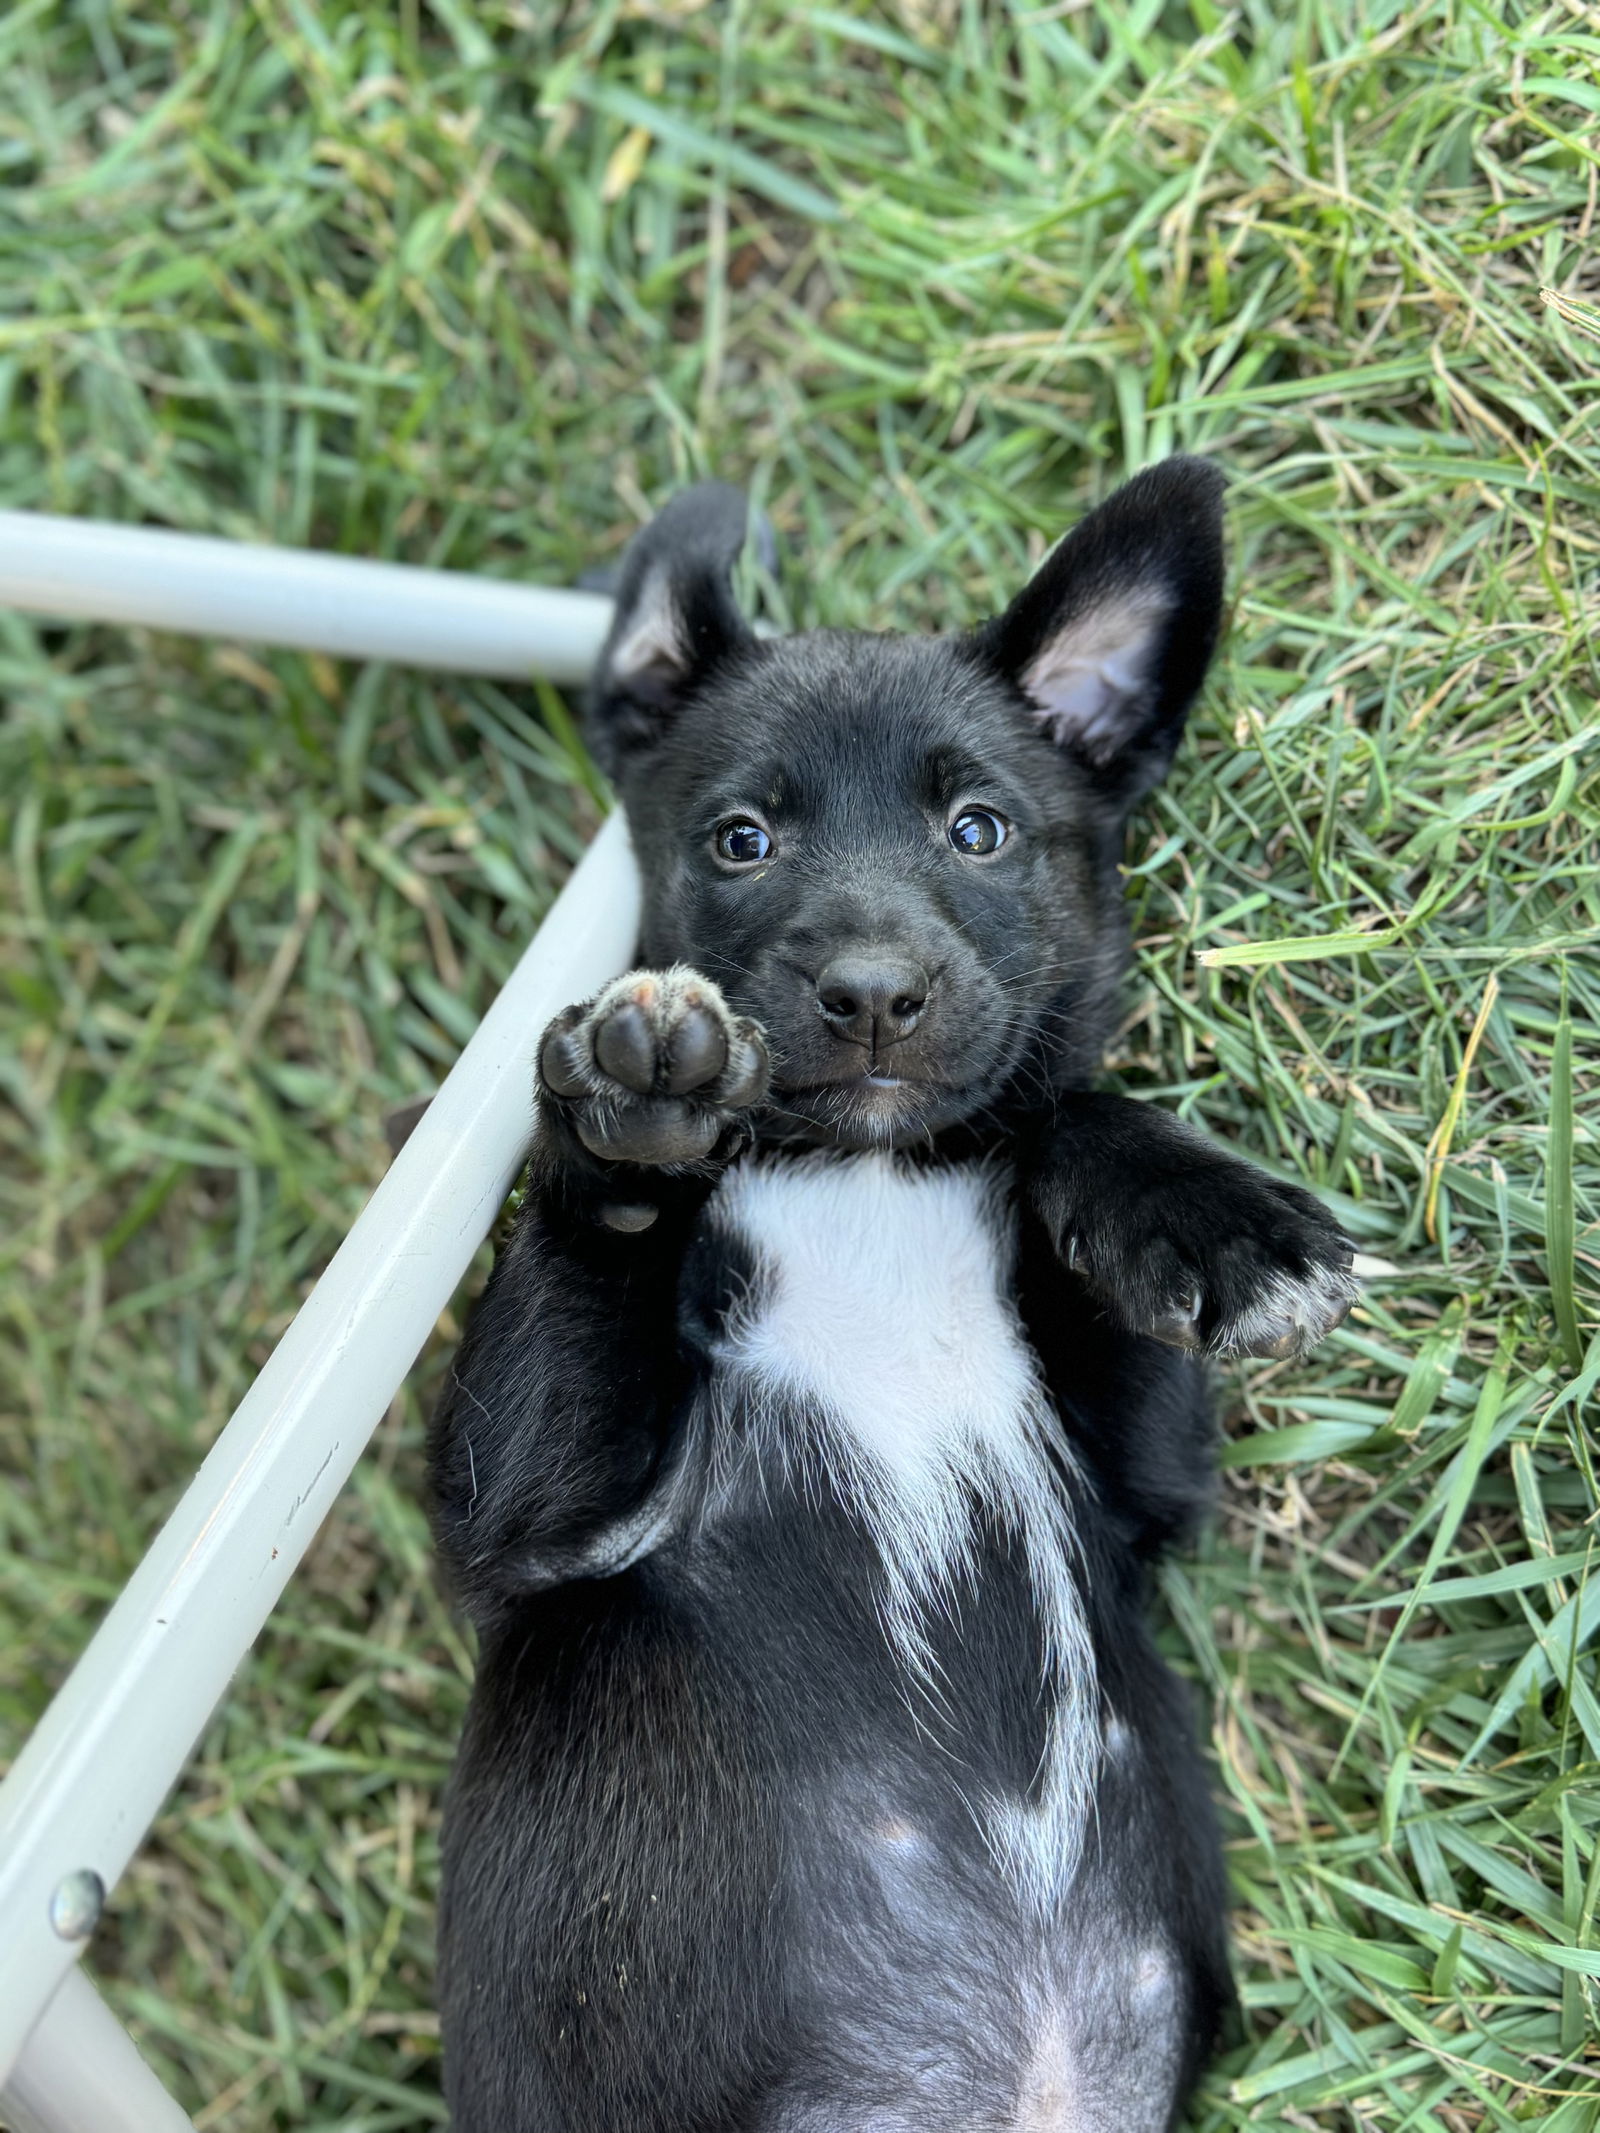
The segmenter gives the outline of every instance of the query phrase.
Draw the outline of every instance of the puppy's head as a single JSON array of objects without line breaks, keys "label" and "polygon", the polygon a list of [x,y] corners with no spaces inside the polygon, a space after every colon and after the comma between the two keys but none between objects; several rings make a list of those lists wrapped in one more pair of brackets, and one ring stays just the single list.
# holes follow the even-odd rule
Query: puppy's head
[{"label": "puppy's head", "polygon": [[1110,1031],[1125,940],[1117,865],[1128,808],[1164,775],[1215,644],[1222,596],[1221,477],[1205,462],[1177,457],[1138,476],[1077,526],[1001,616],[968,636],[937,639],[829,632],[760,640],[737,612],[730,581],[745,536],[746,504],[737,490],[709,483],[678,496],[630,548],[590,701],[590,733],[625,805],[645,884],[644,960],[694,964],[767,1029],[775,1058],[775,1121],[798,1137],[857,1147],[908,1145],[961,1121],[1040,1098],[1051,1080],[1080,1083],[1093,1073]]}]

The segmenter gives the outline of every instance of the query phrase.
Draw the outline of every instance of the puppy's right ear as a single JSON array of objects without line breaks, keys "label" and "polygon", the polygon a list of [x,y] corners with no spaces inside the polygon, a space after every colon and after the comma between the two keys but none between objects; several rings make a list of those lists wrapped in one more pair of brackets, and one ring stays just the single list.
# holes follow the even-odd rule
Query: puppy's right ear
[{"label": "puppy's right ear", "polygon": [[686,694],[717,662],[755,641],[732,597],[732,575],[745,541],[749,505],[742,491],[721,482],[705,482],[678,495],[635,538],[626,553],[617,589],[614,619],[589,686],[587,724],[598,757],[611,776],[663,735]]},{"label": "puppy's right ear", "polygon": [[1039,728],[1077,760],[1113,803],[1128,806],[1164,776],[1219,636],[1224,588],[1222,474],[1208,461],[1178,454],[1137,474],[1069,532],[1006,611],[970,639],[977,652],[1016,686]]}]

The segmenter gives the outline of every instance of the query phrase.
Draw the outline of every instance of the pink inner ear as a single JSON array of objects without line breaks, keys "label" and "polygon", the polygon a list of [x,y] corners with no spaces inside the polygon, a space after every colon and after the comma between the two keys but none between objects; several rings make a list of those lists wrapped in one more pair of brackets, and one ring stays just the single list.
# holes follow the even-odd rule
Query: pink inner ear
[{"label": "pink inner ear", "polygon": [[1058,744],[1074,742],[1101,758],[1108,756],[1131,734],[1149,679],[1149,665],[1160,630],[1170,610],[1170,602],[1157,592],[1145,591],[1102,603],[1072,619],[1048,640],[1020,676],[1023,687],[1039,708],[1042,720]]},{"label": "pink inner ear", "polygon": [[658,568],[649,574],[637,598],[630,628],[611,650],[608,663],[610,675],[616,682],[625,683],[647,672],[682,673],[688,662],[681,624],[664,571]]}]

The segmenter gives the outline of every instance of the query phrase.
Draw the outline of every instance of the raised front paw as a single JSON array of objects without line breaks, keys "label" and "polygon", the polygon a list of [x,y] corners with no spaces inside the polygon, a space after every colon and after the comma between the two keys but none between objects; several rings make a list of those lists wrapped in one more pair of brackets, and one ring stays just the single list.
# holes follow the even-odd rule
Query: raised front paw
[{"label": "raised front paw", "polygon": [[1123,1204],[1063,1241],[1068,1260],[1127,1326],[1176,1347],[1220,1356],[1237,1355],[1279,1359],[1306,1354],[1343,1320],[1360,1293],[1351,1241],[1310,1193],[1231,1160],[1169,1176],[1131,1192]]},{"label": "raised front paw", "polygon": [[741,1116],[767,1092],[770,1068],[763,1036],[754,1022],[734,1016],[715,984],[690,969],[630,972],[606,987],[592,1002],[569,1008],[555,1018],[539,1046],[540,1097],[565,1118],[585,1148],[606,1161],[666,1167],[697,1165],[715,1157],[722,1142],[736,1140]]}]

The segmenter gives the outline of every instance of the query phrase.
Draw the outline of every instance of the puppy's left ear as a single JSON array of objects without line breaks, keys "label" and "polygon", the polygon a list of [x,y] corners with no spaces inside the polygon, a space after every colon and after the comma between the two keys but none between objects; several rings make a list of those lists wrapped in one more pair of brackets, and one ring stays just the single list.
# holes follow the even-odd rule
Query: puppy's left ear
[{"label": "puppy's left ear", "polygon": [[1176,456],[1138,474],[1072,530],[1004,614],[978,631],[974,650],[1015,684],[1050,737],[1080,760],[1116,799],[1129,803],[1164,777],[1216,644],[1223,596],[1222,476],[1214,466],[1193,457]]},{"label": "puppy's left ear", "polygon": [[623,560],[612,625],[589,685],[587,707],[588,731],[604,767],[614,776],[668,730],[682,701],[715,664],[755,641],[733,598],[732,577],[746,538],[748,506],[744,493],[726,483],[704,482],[678,494],[632,541]]}]

